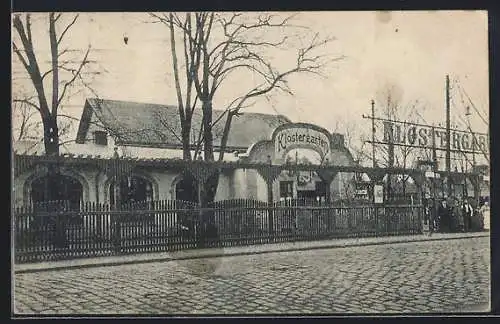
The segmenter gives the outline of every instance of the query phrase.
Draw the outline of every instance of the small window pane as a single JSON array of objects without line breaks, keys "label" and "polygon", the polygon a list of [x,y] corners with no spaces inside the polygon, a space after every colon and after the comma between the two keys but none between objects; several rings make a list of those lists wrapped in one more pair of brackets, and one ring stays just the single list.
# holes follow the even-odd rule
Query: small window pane
[{"label": "small window pane", "polygon": [[100,145],[107,145],[107,136],[106,132],[101,131],[97,131],[95,132],[94,133],[94,138],[95,144]]}]

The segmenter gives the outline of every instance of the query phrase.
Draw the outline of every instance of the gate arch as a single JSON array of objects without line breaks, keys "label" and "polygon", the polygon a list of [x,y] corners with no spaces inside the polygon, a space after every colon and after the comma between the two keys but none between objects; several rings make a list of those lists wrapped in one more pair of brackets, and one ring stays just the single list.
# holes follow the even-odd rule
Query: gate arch
[{"label": "gate arch", "polygon": [[[61,190],[61,196],[59,200],[70,200],[72,205],[76,206],[78,204],[89,199],[89,186],[85,177],[75,171],[66,169],[60,169],[59,172],[62,185],[66,187]],[[42,201],[45,197],[40,192],[41,188],[34,190],[34,186],[41,186],[48,174],[41,174],[33,173],[24,181],[23,196],[23,200],[24,204],[28,205],[36,201]],[[38,197],[33,197],[34,193]]]},{"label": "gate arch", "polygon": [[[159,190],[157,181],[151,176],[145,173],[139,172],[134,172],[130,175],[130,179],[132,183],[134,182],[138,184],[138,190],[142,192],[137,193],[136,198],[142,198],[138,201],[147,200],[158,200],[159,194]],[[113,203],[114,197],[112,197],[114,185],[113,179],[108,177],[105,182],[104,185],[105,190],[104,191],[105,198],[108,203]]]}]

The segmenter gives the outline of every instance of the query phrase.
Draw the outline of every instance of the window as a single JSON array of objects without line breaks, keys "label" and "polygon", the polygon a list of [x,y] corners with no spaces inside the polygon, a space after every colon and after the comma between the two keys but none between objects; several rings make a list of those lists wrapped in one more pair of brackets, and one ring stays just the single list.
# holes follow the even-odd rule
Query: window
[{"label": "window", "polygon": [[293,181],[281,181],[280,184],[280,197],[283,198],[293,197]]},{"label": "window", "polygon": [[107,133],[103,131],[95,131],[94,134],[94,140],[95,144],[100,145],[107,145]]}]

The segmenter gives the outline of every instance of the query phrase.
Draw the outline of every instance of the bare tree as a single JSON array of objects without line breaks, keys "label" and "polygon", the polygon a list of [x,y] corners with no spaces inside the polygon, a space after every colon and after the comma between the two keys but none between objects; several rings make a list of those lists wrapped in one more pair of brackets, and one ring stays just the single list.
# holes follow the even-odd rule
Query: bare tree
[{"label": "bare tree", "polygon": [[[24,14],[24,21],[21,14],[15,14],[13,20],[13,26],[20,42],[13,41],[13,50],[22,65],[27,73],[36,93],[36,99],[30,98],[14,99],[14,101],[28,105],[35,109],[39,112],[43,126],[45,151],[46,155],[59,155],[59,140],[60,132],[57,118],[59,109],[70,87],[81,77],[82,71],[89,62],[88,57],[90,50],[90,45],[86,50],[82,59],[77,62],[70,60],[64,59],[64,55],[71,51],[67,48],[63,48],[62,43],[70,30],[76,23],[79,15],[74,15],[65,25],[57,23],[62,20],[63,13],[48,13],[48,26],[50,49],[50,68],[42,73],[35,47],[35,41],[32,36],[32,25],[31,14]],[[63,76],[62,71],[70,75],[67,79]],[[50,91],[46,89],[48,82]],[[49,82],[48,76],[52,76]]]},{"label": "bare tree", "polygon": [[[396,86],[389,84],[379,92],[377,101],[382,108],[382,118],[402,122],[401,133],[404,137],[412,123],[417,121],[421,116],[419,112],[425,111],[425,105],[423,105],[417,100],[411,101],[406,104],[402,104],[402,90]],[[397,167],[406,169],[412,167],[422,152],[422,149],[409,146],[400,146],[392,143],[381,145],[376,145],[379,158],[379,164],[386,167]],[[404,174],[396,178],[401,182],[402,194],[406,195],[406,186],[410,175]],[[388,174],[388,190],[390,191],[394,177]]]},{"label": "bare tree", "polygon": [[334,131],[343,134],[344,138],[344,144],[351,154],[353,158],[356,163],[361,165],[371,159],[366,143],[368,136],[362,127],[358,127],[358,124],[354,121],[350,121],[348,120],[341,123],[338,120],[334,127]]},{"label": "bare tree", "polygon": [[[46,16],[38,15],[38,17],[47,19],[41,21],[48,24],[48,41],[50,52],[47,70],[43,71],[45,59],[35,45],[43,44],[44,38],[33,39],[32,15],[28,13],[24,14],[14,14],[13,21],[13,27],[15,31],[13,43],[13,52],[26,73],[36,96],[30,97],[14,98],[14,102],[29,106],[39,113],[43,129],[43,141],[46,155],[59,155],[60,149],[60,136],[70,129],[70,123],[63,126],[58,120],[59,112],[64,101],[77,81],[82,80],[82,72],[89,62],[88,58],[90,50],[90,45],[85,51],[82,58],[74,60],[69,54],[75,51],[64,46],[64,41],[79,18],[78,14],[73,15],[66,19],[62,13],[51,12]],[[48,173],[45,182],[45,200],[59,199],[59,177],[54,176],[58,173],[56,166],[50,164],[47,169]],[[40,32],[40,26],[38,29],[37,36]]]},{"label": "bare tree", "polygon": [[[214,126],[224,119],[224,125],[219,148],[218,160],[222,160],[228,142],[232,119],[242,114],[241,110],[258,97],[267,95],[276,90],[292,95],[288,82],[290,76],[301,73],[312,73],[321,76],[321,70],[327,63],[342,59],[338,57],[333,59],[315,52],[335,38],[321,39],[317,33],[304,45],[297,50],[295,63],[290,68],[278,69],[265,54],[266,50],[276,50],[289,48],[291,39],[290,30],[296,27],[290,23],[293,16],[282,18],[269,14],[258,14],[198,12],[183,14],[149,14],[158,22],[164,23],[169,29],[171,38],[173,66],[178,102],[184,104],[179,106],[179,114],[182,122],[194,108],[194,100],[190,100],[193,106],[187,107],[186,103],[192,94],[193,86],[196,93],[196,98],[201,102],[202,120],[200,141],[197,146],[203,145],[203,155],[205,160],[214,161]],[[233,75],[245,76],[256,81],[247,90],[237,95],[224,108],[225,113],[213,120],[213,101],[219,90],[229,85]],[[178,57],[174,40],[179,32],[181,36],[184,60],[186,88],[183,94],[179,80]],[[202,201],[213,201],[218,183],[218,175],[214,175],[205,186]],[[187,147],[190,137],[186,135],[183,139],[183,147]],[[188,126],[187,120],[183,126]]]}]

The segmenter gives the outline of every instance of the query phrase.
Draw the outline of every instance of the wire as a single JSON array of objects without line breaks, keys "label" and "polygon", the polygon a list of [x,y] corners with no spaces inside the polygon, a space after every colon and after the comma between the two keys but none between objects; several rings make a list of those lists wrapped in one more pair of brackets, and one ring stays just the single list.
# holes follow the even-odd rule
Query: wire
[{"label": "wire", "polygon": [[467,98],[469,102],[475,111],[481,119],[486,125],[489,125],[489,122],[485,120],[485,119],[479,111],[473,102],[470,97],[462,86],[459,84],[458,88]]}]

